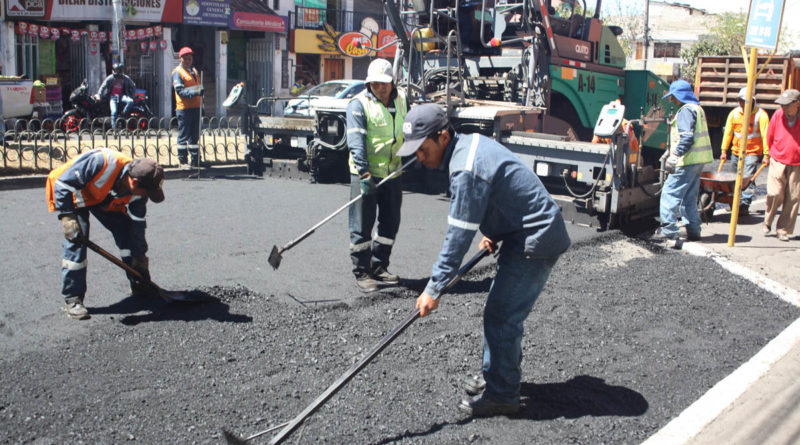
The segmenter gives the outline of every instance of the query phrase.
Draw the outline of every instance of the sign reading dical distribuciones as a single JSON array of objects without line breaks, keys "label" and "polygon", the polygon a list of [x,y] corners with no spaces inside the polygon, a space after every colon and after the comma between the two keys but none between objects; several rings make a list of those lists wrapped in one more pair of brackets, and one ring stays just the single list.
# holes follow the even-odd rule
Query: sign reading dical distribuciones
[{"label": "sign reading dical distribuciones", "polygon": [[774,50],[777,48],[781,25],[784,6],[784,0],[751,0],[746,31],[745,46],[753,48],[760,48]]}]

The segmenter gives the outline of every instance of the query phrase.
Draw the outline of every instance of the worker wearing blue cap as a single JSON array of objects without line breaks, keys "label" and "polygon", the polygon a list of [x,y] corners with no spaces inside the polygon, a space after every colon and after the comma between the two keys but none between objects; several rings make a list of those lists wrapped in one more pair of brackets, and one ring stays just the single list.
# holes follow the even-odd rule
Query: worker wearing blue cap
[{"label": "worker wearing blue cap", "polygon": [[688,240],[697,242],[701,237],[701,221],[697,206],[697,198],[699,190],[701,173],[705,164],[713,161],[712,149],[705,114],[689,83],[683,80],[676,80],[670,86],[669,93],[662,98],[668,99],[679,108],[674,119],[670,123],[670,140],[669,149],[664,155],[666,159],[664,168],[669,174],[661,190],[660,209],[661,226],[657,231],[653,238],[660,241],[676,241],[679,236],[679,223],[682,219]]}]

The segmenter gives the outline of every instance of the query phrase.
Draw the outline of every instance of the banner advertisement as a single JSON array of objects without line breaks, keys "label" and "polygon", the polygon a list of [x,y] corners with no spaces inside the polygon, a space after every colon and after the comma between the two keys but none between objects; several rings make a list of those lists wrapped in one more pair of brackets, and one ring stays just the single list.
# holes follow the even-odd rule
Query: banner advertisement
[{"label": "banner advertisement", "polygon": [[[112,0],[47,0],[47,12],[44,17],[49,20],[68,21],[109,21],[113,19]],[[183,0],[124,0],[125,22],[147,22],[181,23],[182,19],[182,11]]]},{"label": "banner advertisement", "polygon": [[287,24],[284,18],[280,16],[259,13],[234,11],[230,19],[229,25],[231,29],[248,30],[281,33],[286,33]]},{"label": "banner advertisement", "polygon": [[46,7],[45,0],[7,0],[4,2],[6,5],[6,18],[13,18],[18,17],[27,18],[45,18]]},{"label": "banner advertisement", "polygon": [[183,11],[183,23],[187,24],[209,26],[218,26],[223,27],[228,26],[231,11],[230,0],[185,0]]}]

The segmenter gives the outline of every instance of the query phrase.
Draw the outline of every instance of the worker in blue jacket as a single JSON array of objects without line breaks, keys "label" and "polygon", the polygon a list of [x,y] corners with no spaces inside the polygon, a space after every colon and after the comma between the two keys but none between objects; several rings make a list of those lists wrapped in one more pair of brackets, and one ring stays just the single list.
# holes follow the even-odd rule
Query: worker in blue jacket
[{"label": "worker in blue jacket", "polygon": [[[64,234],[62,262],[62,293],[66,303],[65,310],[70,318],[81,320],[91,318],[84,304],[87,266],[85,239],[89,237],[89,213],[111,232],[118,247],[123,261],[131,266],[149,281],[149,261],[145,254],[148,248],[145,236],[145,220],[147,199],[157,203],[165,200],[162,186],[164,179],[164,169],[151,158],[132,160],[117,151],[103,148],[85,152],[73,160],[50,172],[45,185],[49,211],[58,213]],[[153,291],[147,283],[139,281],[129,273],[132,296],[148,296]]]},{"label": "worker in blue jacket", "polygon": [[479,246],[493,252],[499,248],[497,274],[491,286],[484,311],[484,326],[483,381],[477,383],[483,394],[471,400],[462,400],[459,409],[475,418],[514,413],[519,410],[523,324],[558,258],[571,244],[560,210],[535,173],[504,146],[480,134],[459,134],[454,131],[441,107],[433,103],[413,107],[406,117],[403,129],[405,143],[397,154],[403,156],[414,154],[426,168],[435,169],[446,166],[449,171],[450,210],[445,241],[426,287],[415,303],[423,317],[438,307],[440,294],[447,283],[455,276],[476,232],[484,234]]}]

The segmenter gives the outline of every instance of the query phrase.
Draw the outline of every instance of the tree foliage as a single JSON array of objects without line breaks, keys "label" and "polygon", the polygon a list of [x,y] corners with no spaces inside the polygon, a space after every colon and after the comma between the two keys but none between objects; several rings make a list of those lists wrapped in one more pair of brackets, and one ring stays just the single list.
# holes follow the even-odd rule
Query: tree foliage
[{"label": "tree foliage", "polygon": [[614,6],[601,9],[601,17],[605,25],[610,25],[619,26],[624,32],[617,38],[625,53],[626,58],[630,59],[635,51],[637,42],[642,42],[644,34],[644,13],[639,6],[628,4],[630,3],[619,2],[611,4]]}]

